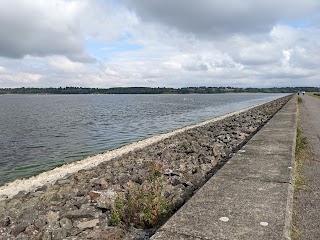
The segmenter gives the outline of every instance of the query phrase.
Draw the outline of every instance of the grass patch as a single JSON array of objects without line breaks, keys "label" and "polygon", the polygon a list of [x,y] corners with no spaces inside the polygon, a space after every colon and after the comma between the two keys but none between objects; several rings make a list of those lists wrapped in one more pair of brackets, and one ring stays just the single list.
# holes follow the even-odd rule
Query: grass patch
[{"label": "grass patch", "polygon": [[[303,136],[302,133],[299,123],[298,124],[296,131],[297,135],[296,136],[296,145],[295,154],[296,158],[295,167],[295,175],[294,179],[295,185],[295,191],[299,190],[300,189],[307,189],[307,181],[303,175],[302,173],[303,163],[304,165],[304,160],[309,159],[311,155],[311,153],[306,137]],[[299,95],[298,98],[298,118],[300,114],[300,109],[303,102],[303,100]]]},{"label": "grass patch", "polygon": [[303,160],[308,158],[309,156],[309,149],[308,145],[307,140],[306,138],[302,136],[302,133],[300,128],[298,125],[297,129],[296,148],[296,156],[295,175],[294,181],[295,183],[295,190],[302,189],[306,186],[307,182],[305,178],[302,174],[303,162]]},{"label": "grass patch", "polygon": [[320,99],[320,93],[316,93],[318,94],[313,94],[312,96],[317,98]]},{"label": "grass patch", "polygon": [[161,163],[157,161],[152,161],[149,168],[149,173],[148,175],[141,185],[131,182],[128,190],[124,197],[118,196],[116,200],[115,205],[112,211],[111,222],[114,225],[122,225],[133,226],[139,228],[151,228],[161,223],[163,219],[171,213],[173,209],[171,201],[164,196],[164,186],[163,167]]},{"label": "grass patch", "polygon": [[301,234],[298,227],[294,224],[292,224],[291,227],[291,240],[300,240]]},{"label": "grass patch", "polygon": [[[307,138],[303,136],[302,130],[298,121],[296,132],[296,139],[295,160],[294,183],[294,190],[296,195],[298,191],[302,191],[305,193],[313,193],[313,189],[308,186],[308,181],[303,175],[302,170],[305,163],[307,161],[313,157],[310,147],[308,144]],[[296,222],[297,217],[295,211],[293,211],[293,221],[291,227],[291,240],[297,240],[301,239],[301,233],[299,229],[299,225]],[[303,99],[298,95],[298,118],[299,120],[301,106],[303,103]],[[308,95],[313,96],[309,92]]]},{"label": "grass patch", "polygon": [[296,146],[296,154],[298,154],[298,158],[300,156],[301,158],[304,154],[302,153],[306,153],[308,149],[308,143],[306,137],[304,137],[302,136],[302,132],[299,126],[297,128]]},{"label": "grass patch", "polygon": [[295,176],[294,181],[295,179],[295,191],[302,190],[306,192],[312,193],[313,189],[312,188],[308,186],[308,183],[305,177],[303,176],[302,171],[303,166],[305,162],[306,161],[312,158],[312,153],[306,138],[302,136],[302,132],[300,128],[301,127],[297,127],[296,151],[296,159],[295,172]]},{"label": "grass patch", "polygon": [[307,94],[307,95],[320,99],[320,92],[309,92],[305,94]]},{"label": "grass patch", "polygon": [[[294,189],[295,193],[304,187],[307,183],[305,178],[302,174],[303,162],[303,160],[306,154],[306,151],[308,147],[307,139],[306,138],[302,136],[302,132],[298,122],[296,130],[296,138],[295,159],[294,180]],[[298,226],[295,224],[296,214],[293,210],[292,222],[291,227],[291,239],[294,240],[299,240],[300,238],[300,234]],[[297,116],[299,120],[300,110],[301,106],[303,102],[302,97],[298,96]]]}]

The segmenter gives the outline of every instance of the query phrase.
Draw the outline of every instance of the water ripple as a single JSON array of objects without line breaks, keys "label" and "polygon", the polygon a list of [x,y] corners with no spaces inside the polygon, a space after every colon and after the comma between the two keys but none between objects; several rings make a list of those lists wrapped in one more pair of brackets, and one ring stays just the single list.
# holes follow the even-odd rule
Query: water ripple
[{"label": "water ripple", "polygon": [[72,161],[79,160],[91,155],[119,147],[147,137],[199,122],[227,113],[283,96],[283,94],[221,94],[205,95],[198,94],[196,95],[56,95],[8,95],[1,98],[0,107],[0,185],[18,178],[27,177]]}]

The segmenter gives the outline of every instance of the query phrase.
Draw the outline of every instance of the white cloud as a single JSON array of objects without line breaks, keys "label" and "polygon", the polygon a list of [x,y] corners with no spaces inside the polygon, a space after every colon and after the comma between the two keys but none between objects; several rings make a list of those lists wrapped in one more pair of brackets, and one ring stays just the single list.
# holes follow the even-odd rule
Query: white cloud
[{"label": "white cloud", "polygon": [[3,86],[4,87],[14,87],[33,86],[37,86],[42,76],[40,74],[36,74],[23,72],[13,72],[15,73],[10,72],[6,72],[1,74],[0,82]]},{"label": "white cloud", "polygon": [[[27,86],[52,87],[67,86],[102,87],[130,86],[173,87],[196,86],[218,86],[222,85],[262,87],[310,85],[320,86],[318,70],[320,66],[320,32],[317,14],[320,10],[320,0],[285,0],[281,1],[229,0],[204,0],[200,2],[195,0],[158,1],[154,0],[123,0],[119,1],[109,0],[53,0],[49,1],[35,0],[16,0],[15,4],[8,0],[2,0],[0,4],[0,23],[2,27],[0,35],[0,87],[11,86]],[[141,46],[136,49],[129,48],[126,44]],[[90,52],[90,46],[96,50]],[[93,46],[98,41],[99,47]]]},{"label": "white cloud", "polygon": [[6,71],[6,69],[4,67],[0,66],[0,74],[4,74]]},{"label": "white cloud", "polygon": [[73,62],[67,58],[63,56],[53,56],[46,58],[48,59],[47,62],[49,66],[50,67],[51,67],[55,70],[64,72],[69,73],[79,73],[84,71],[85,69],[85,65],[82,63],[77,62]]},{"label": "white cloud", "polygon": [[16,0],[15,2],[7,0],[0,1],[0,22],[2,27],[0,34],[0,52],[2,56],[16,58],[20,58],[28,54],[42,56],[49,54],[64,54],[73,58],[89,58],[84,51],[84,47],[80,39],[81,35],[74,20],[80,7],[79,5],[72,1],[67,2],[59,1],[44,1],[36,0],[30,1]]},{"label": "white cloud", "polygon": [[290,67],[290,60],[291,56],[294,52],[294,50],[292,49],[287,49],[289,50],[284,50],[282,51],[283,55],[282,64],[283,67],[288,68]]},{"label": "white cloud", "polygon": [[0,37],[0,55],[12,58],[21,58],[27,55],[39,56],[58,55],[62,55],[68,57],[71,61],[86,62],[92,62],[94,59],[85,51],[85,40],[91,39],[106,40],[114,40],[124,34],[131,25],[135,23],[135,15],[119,7],[110,3],[103,4],[99,1],[81,0],[52,0],[48,1],[38,0],[2,0],[0,3],[0,22],[1,26]]},{"label": "white cloud", "polygon": [[260,32],[268,32],[276,24],[280,21],[289,21],[296,20],[315,13],[320,10],[320,2],[317,0],[306,0],[302,1],[296,0],[271,0],[267,1],[245,0],[240,1],[238,0],[202,0],[201,2],[194,0],[187,1],[183,0],[164,0],[160,1],[156,0],[122,0],[133,8],[141,17],[144,21],[159,22],[174,27],[180,30],[204,36],[213,36],[238,33],[253,34]]}]

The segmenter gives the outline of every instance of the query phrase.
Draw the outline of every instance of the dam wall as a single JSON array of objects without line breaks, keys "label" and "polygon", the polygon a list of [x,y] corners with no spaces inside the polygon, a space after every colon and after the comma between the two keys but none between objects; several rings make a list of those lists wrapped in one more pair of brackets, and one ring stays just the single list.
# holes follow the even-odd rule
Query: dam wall
[{"label": "dam wall", "polygon": [[162,239],[211,239],[220,240],[224,239],[269,240],[290,239],[290,233],[293,197],[293,178],[295,151],[297,110],[296,105],[296,97],[293,97],[268,123],[249,140],[247,144],[236,153],[204,186],[161,227],[151,239],[155,240]]}]

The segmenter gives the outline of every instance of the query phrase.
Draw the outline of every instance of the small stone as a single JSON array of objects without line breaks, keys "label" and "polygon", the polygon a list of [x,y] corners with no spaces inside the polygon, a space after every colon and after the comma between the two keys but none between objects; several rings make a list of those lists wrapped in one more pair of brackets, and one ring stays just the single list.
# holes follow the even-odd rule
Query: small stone
[{"label": "small stone", "polygon": [[25,232],[29,237],[33,237],[37,235],[38,233],[39,235],[39,232],[34,225],[30,225],[26,227]]},{"label": "small stone", "polygon": [[123,239],[124,235],[125,237],[125,233],[122,229],[115,227],[106,227],[108,228],[100,229],[95,229],[91,232],[89,233],[87,237],[90,239],[109,240],[114,240]]},{"label": "small stone", "polygon": [[16,195],[15,194],[13,198],[15,199],[18,198],[22,198],[27,196],[31,193],[29,192],[23,191],[19,191]]},{"label": "small stone", "polygon": [[50,201],[49,205],[50,203],[50,206],[60,206],[64,204],[60,201]]},{"label": "small stone", "polygon": [[90,191],[89,194],[91,201],[95,201],[99,196],[100,198],[101,192],[97,191],[96,191]]},{"label": "small stone", "polygon": [[67,233],[66,230],[59,228],[60,229],[55,229],[51,232],[52,240],[58,240],[65,239],[67,237]]},{"label": "small stone", "polygon": [[1,194],[0,197],[0,201],[3,200],[8,199],[8,196],[4,194]]},{"label": "small stone", "polygon": [[248,133],[254,133],[255,132],[257,128],[253,127],[249,127],[247,130]]},{"label": "small stone", "polygon": [[33,197],[38,197],[39,198],[45,193],[42,191],[36,191],[31,194]]},{"label": "small stone", "polygon": [[92,228],[94,227],[100,222],[99,219],[95,219],[88,221],[84,222],[80,222],[77,226],[79,229],[83,229]]},{"label": "small stone", "polygon": [[52,240],[52,231],[46,230],[45,230],[42,235],[41,239],[44,240]]},{"label": "small stone", "polygon": [[212,168],[211,162],[210,164],[204,164],[200,165],[201,170],[205,172],[207,172],[211,170]]},{"label": "small stone", "polygon": [[100,180],[100,184],[103,189],[104,189],[108,186],[108,182],[103,178]]},{"label": "small stone", "polygon": [[34,226],[39,229],[40,229],[46,225],[47,223],[46,218],[45,216],[41,216],[34,220]]},{"label": "small stone", "polygon": [[141,176],[136,174],[131,177],[132,181],[136,183],[141,185],[143,182],[143,176]]},{"label": "small stone", "polygon": [[87,210],[79,209],[80,210],[75,210],[69,211],[62,215],[64,219],[65,218],[73,219],[88,218],[93,217],[94,213],[92,212],[88,212]]},{"label": "small stone", "polygon": [[193,186],[193,184],[192,183],[185,180],[179,177],[175,176],[176,177],[173,177],[171,182],[173,186],[176,186],[181,184],[182,185],[185,187],[189,186]]},{"label": "small stone", "polygon": [[171,169],[166,169],[163,174],[167,176],[171,176],[171,174],[173,170]]},{"label": "small stone", "polygon": [[120,163],[118,161],[114,161],[112,164],[113,168],[119,168],[120,167]]},{"label": "small stone", "polygon": [[19,235],[19,234],[25,230],[28,225],[27,223],[19,223],[21,224],[14,225],[11,229],[11,234],[13,234],[15,236]]},{"label": "small stone", "polygon": [[3,217],[5,218],[1,218],[0,221],[0,227],[6,227],[10,225],[10,218],[8,217]]},{"label": "small stone", "polygon": [[268,222],[260,222],[260,225],[264,226],[268,226]]},{"label": "small stone", "polygon": [[211,163],[212,167],[215,167],[216,166],[218,162],[216,158],[213,156],[211,158]]},{"label": "small stone", "polygon": [[29,238],[26,234],[22,233],[21,233],[14,239],[19,240],[29,240]]},{"label": "small stone", "polygon": [[61,180],[57,180],[56,184],[61,185],[59,186],[69,184],[71,183],[71,180],[67,179],[59,179]]},{"label": "small stone", "polygon": [[11,229],[5,228],[0,227],[0,239],[2,240],[3,239],[7,239],[5,238],[6,236],[9,240],[10,230]]},{"label": "small stone", "polygon": [[47,190],[48,186],[46,185],[44,185],[36,189],[36,192],[39,191],[43,192]]},{"label": "small stone", "polygon": [[194,153],[195,152],[194,149],[190,148],[187,148],[185,151],[186,154]]},{"label": "small stone", "polygon": [[47,222],[50,224],[59,220],[59,213],[57,212],[49,211],[46,216],[47,218]]},{"label": "small stone", "polygon": [[112,189],[109,189],[105,191],[102,191],[100,196],[96,199],[97,205],[98,208],[107,209],[112,209],[114,205],[115,201],[117,197],[117,193]]},{"label": "small stone", "polygon": [[106,189],[107,185],[108,187],[108,182],[103,178],[96,178],[92,179],[89,181],[91,185],[92,188],[97,191],[102,189]]},{"label": "small stone", "polygon": [[224,143],[229,143],[231,139],[229,136],[226,136],[223,140]]},{"label": "small stone", "polygon": [[[79,209],[81,206],[81,205],[86,203],[87,202],[87,198],[83,197],[74,197],[72,203],[75,207]],[[68,209],[71,210],[77,210],[75,209]]]},{"label": "small stone", "polygon": [[236,137],[240,140],[242,140],[246,139],[247,135],[246,133],[241,133]]},{"label": "small stone", "polygon": [[72,229],[73,227],[72,222],[71,220],[67,218],[64,218],[60,220],[60,224],[61,228],[68,230]]},{"label": "small stone", "polygon": [[227,217],[222,217],[218,219],[223,222],[228,222],[229,220],[229,218]]}]

